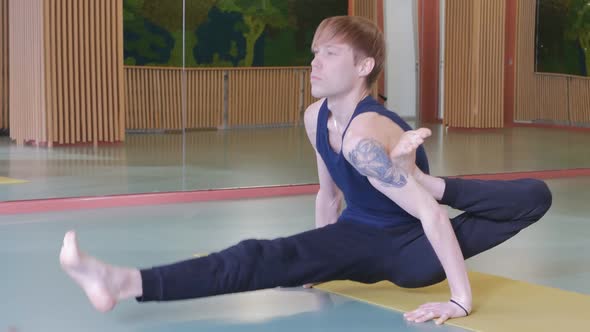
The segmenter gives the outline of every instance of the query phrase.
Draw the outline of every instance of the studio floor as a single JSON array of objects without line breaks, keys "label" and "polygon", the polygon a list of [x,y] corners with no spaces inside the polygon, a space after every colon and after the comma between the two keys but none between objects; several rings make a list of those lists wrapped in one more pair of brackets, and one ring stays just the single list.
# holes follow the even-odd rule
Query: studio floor
[{"label": "studio floor", "polygon": [[[117,265],[144,267],[167,263],[222,249],[246,238],[272,238],[289,235],[314,228],[314,195],[241,200],[0,215],[0,259],[3,263],[0,309],[0,331],[308,331],[464,331],[456,326],[406,323],[401,312],[315,289],[283,288],[170,303],[139,304],[131,301],[122,304],[109,314],[95,313],[80,289],[72,283],[60,269],[58,257],[64,233],[71,229],[77,230],[82,249]],[[235,188],[317,183],[314,154],[301,127],[217,132],[192,132],[184,139],[179,135],[130,134],[125,144],[109,146],[57,148],[17,147],[5,139],[0,146],[0,176],[27,182],[0,184],[0,198],[4,201],[228,188]],[[590,223],[587,219],[590,199],[590,176],[546,179],[553,193],[553,206],[543,219],[500,246],[467,261],[470,270],[590,296]],[[518,128],[484,131],[449,131],[433,124],[433,137],[425,143],[433,175],[456,175],[582,169],[590,167],[590,135],[586,132],[531,128]]]}]

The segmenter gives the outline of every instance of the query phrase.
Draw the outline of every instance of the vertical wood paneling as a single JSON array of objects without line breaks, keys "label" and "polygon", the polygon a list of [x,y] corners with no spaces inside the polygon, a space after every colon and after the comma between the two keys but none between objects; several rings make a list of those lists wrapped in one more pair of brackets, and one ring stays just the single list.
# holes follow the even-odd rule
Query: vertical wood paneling
[{"label": "vertical wood paneling", "polygon": [[446,38],[445,59],[445,93],[444,102],[445,116],[443,120],[446,125],[452,125],[460,127],[469,127],[469,116],[460,116],[463,114],[470,114],[470,103],[473,90],[470,86],[471,82],[472,63],[470,55],[471,45],[473,41],[472,16],[473,16],[473,2],[469,0],[446,1],[445,38]]},{"label": "vertical wood paneling", "polygon": [[36,115],[33,120],[35,124],[35,135],[34,140],[37,142],[47,142],[47,117],[46,92],[45,88],[46,76],[45,67],[46,61],[44,57],[45,34],[46,28],[43,24],[43,19],[45,13],[43,3],[38,3],[38,8],[32,18],[34,21],[35,31],[39,32],[34,49],[35,54],[40,54],[36,56],[33,65],[34,71],[40,80],[34,83],[35,89],[38,96],[35,100],[34,108],[36,109],[31,113]]},{"label": "vertical wood paneling", "polygon": [[480,106],[481,78],[483,73],[480,73],[480,66],[481,68],[480,57],[481,49],[483,41],[481,41],[482,37],[482,25],[485,24],[482,20],[482,8],[481,0],[473,0],[473,10],[470,14],[471,18],[471,29],[473,30],[469,53],[471,72],[469,89],[471,90],[471,97],[469,101],[469,113],[459,114],[460,117],[465,117],[465,123],[467,123],[467,127],[473,127],[479,119],[480,113]]},{"label": "vertical wood paneling", "polygon": [[[43,55],[44,61],[44,72],[45,80],[46,84],[43,84],[43,86],[46,98],[46,103],[48,106],[46,109],[46,115],[45,113],[48,128],[47,133],[47,141],[52,142],[53,115],[51,111],[51,105],[53,104],[55,97],[52,92],[49,86],[55,82],[51,79],[52,68],[51,55],[50,50],[45,46]],[[44,32],[44,40],[47,44],[52,42],[51,38],[52,36],[51,27],[45,27]],[[52,1],[48,1],[43,7],[43,18],[48,17],[51,13],[51,9],[48,4]]]},{"label": "vertical wood paneling", "polygon": [[377,5],[376,1],[380,0],[354,0],[354,7],[353,12],[355,16],[359,16],[367,18],[377,23],[378,18],[377,15]]},{"label": "vertical wood paneling", "polygon": [[480,117],[474,121],[476,127],[493,128],[502,127],[504,123],[503,114],[504,86],[504,72],[503,61],[504,57],[505,23],[505,1],[493,1],[483,0],[481,3],[481,17],[482,27],[480,45],[480,65],[482,76],[480,79],[481,84],[480,89]]},{"label": "vertical wood paneling", "polygon": [[[97,15],[97,30],[96,41],[98,58],[96,63],[97,67],[97,75],[99,86],[97,89],[99,106],[97,114],[98,136],[98,141],[104,141],[104,118],[106,114],[106,103],[104,67],[105,67],[104,62],[104,32],[105,22],[104,24],[105,15]],[[104,13],[104,1],[96,1],[96,13]]]},{"label": "vertical wood paneling", "polygon": [[504,70],[503,66],[505,31],[504,27],[505,9],[505,1],[473,0],[447,0],[445,12],[445,95],[444,99],[445,115],[443,121],[445,125],[453,127],[497,128],[503,126]]},{"label": "vertical wood paneling", "polygon": [[10,72],[18,77],[9,84],[16,98],[10,106],[10,112],[16,116],[15,121],[10,123],[11,135],[18,143],[33,141],[40,144],[70,144],[82,142],[119,141],[124,139],[124,105],[120,96],[124,95],[122,79],[122,2],[117,0],[100,1],[80,0],[9,0],[9,7],[14,7],[10,14],[14,19],[8,30],[14,33],[10,39],[10,50],[20,57],[10,64]]},{"label": "vertical wood paneling", "polygon": [[89,23],[89,37],[90,43],[89,47],[90,57],[90,61],[87,65],[90,67],[89,78],[91,82],[91,109],[89,109],[91,121],[91,137],[88,139],[96,144],[98,141],[98,129],[97,114],[99,111],[99,96],[98,91],[99,87],[98,80],[98,73],[96,65],[98,57],[97,54],[97,47],[96,43],[97,39],[96,35],[97,27],[97,17],[93,14],[97,12],[96,2],[92,1],[88,1],[90,13],[89,14],[90,18]]},{"label": "vertical wood paneling", "polygon": [[297,117],[300,111],[299,104],[299,91],[296,87],[300,82],[300,77],[295,70],[288,68],[259,68],[246,70],[229,70],[229,76],[230,88],[228,94],[229,116],[228,123],[229,127],[242,126],[264,126],[288,124],[292,123],[292,119]]},{"label": "vertical wood paneling", "polygon": [[75,0],[64,0],[62,7],[65,15],[65,18],[63,22],[64,26],[64,45],[66,58],[62,65],[63,70],[66,72],[66,79],[65,81],[66,85],[64,93],[65,93],[67,107],[65,108],[66,112],[65,121],[65,138],[66,142],[75,142],[74,129],[75,131],[75,120],[76,110],[74,105],[76,96],[73,92],[74,83],[73,72],[74,57],[73,56],[73,48],[72,44],[73,40],[72,36],[73,26],[72,5]]},{"label": "vertical wood paneling", "polygon": [[569,105],[571,117],[571,121],[575,123],[590,123],[590,79],[576,78],[572,78],[569,83]]},{"label": "vertical wood paneling", "polygon": [[8,37],[9,31],[9,23],[8,0],[0,0],[0,76],[0,129],[9,129],[9,41]]},{"label": "vertical wood paneling", "polygon": [[43,8],[41,0],[22,0],[16,1],[10,0],[8,6],[9,16],[9,70],[11,74],[9,78],[9,125],[11,130],[10,137],[19,144],[31,141],[40,142],[46,142],[45,119],[45,93],[43,85],[45,61],[43,55],[43,40],[45,35],[43,28]]},{"label": "vertical wood paneling", "polygon": [[573,123],[586,124],[590,123],[590,78],[535,72],[535,37],[536,15],[536,0],[518,0],[517,27],[517,59],[516,98],[515,121],[548,121],[560,124],[567,123]]},{"label": "vertical wood paneling", "polygon": [[[379,7],[377,2],[386,0],[352,0],[352,7],[353,5],[352,13],[354,16],[358,16],[366,18],[379,25],[378,12],[377,12]],[[371,91],[371,95],[376,99],[379,100],[378,94],[379,90],[378,84],[374,84]]]},{"label": "vertical wood paneling", "polygon": [[61,0],[52,0],[45,3],[49,7],[46,13],[44,24],[51,33],[47,40],[55,42],[47,43],[46,52],[51,68],[48,72],[51,76],[47,81],[51,95],[47,102],[48,106],[48,114],[52,115],[53,122],[50,128],[51,139],[63,144],[69,144],[81,142],[113,142],[123,140],[124,136],[115,134],[124,132],[124,123],[120,121],[124,105],[118,101],[123,87],[119,77],[122,66],[118,46],[122,41],[122,33],[117,22],[123,19],[119,1]]},{"label": "vertical wood paneling", "polygon": [[520,0],[517,4],[518,8],[517,31],[517,58],[516,99],[515,120],[535,120],[540,118],[540,105],[535,97],[536,93],[536,84],[534,56],[535,38],[535,24],[536,4],[535,0]]},{"label": "vertical wood paneling", "polygon": [[187,93],[188,98],[187,107],[187,118],[192,119],[187,122],[187,128],[191,129],[198,128],[216,128],[222,126],[223,102],[223,70],[188,70],[187,75],[187,82],[188,86]]},{"label": "vertical wood paneling", "polygon": [[[87,141],[88,124],[87,119],[87,112],[84,111],[85,106],[83,103],[88,97],[88,92],[86,88],[86,83],[87,79],[85,61],[78,62],[77,72],[80,80],[77,83],[80,98],[78,98],[79,104],[78,108],[80,116],[79,121],[80,135],[76,138],[80,141]],[[77,43],[77,48],[81,58],[85,60],[86,54],[86,43],[85,36],[87,21],[86,9],[87,5],[87,1],[81,1],[78,6],[77,16],[79,24]]]},{"label": "vertical wood paneling", "polygon": [[[181,96],[182,68],[132,67],[126,67],[124,71],[127,96],[127,124],[129,129],[162,130],[182,130]],[[223,88],[223,71],[218,69],[208,70],[199,70],[187,69],[187,121],[186,128],[216,128],[221,125],[221,120],[223,105],[223,98],[220,93]]]},{"label": "vertical wood paneling", "polygon": [[116,44],[116,51],[114,55],[117,60],[115,64],[115,69],[117,74],[116,85],[117,100],[116,107],[117,111],[115,115],[118,119],[116,127],[118,131],[117,141],[125,141],[125,87],[124,64],[123,26],[123,11],[122,0],[120,5],[118,3],[114,10],[116,14],[116,27],[117,25],[116,33],[117,37],[115,42]]},{"label": "vertical wood paneling", "polygon": [[[116,111],[118,107],[117,99],[119,87],[116,78],[118,78],[117,57],[122,57],[117,52],[117,45],[118,43],[117,38],[113,38],[109,37],[108,39],[108,53],[107,51],[109,77],[113,78],[113,84],[108,84],[109,89],[108,93],[109,99],[109,141],[117,141],[117,138],[119,130],[117,127],[118,123],[118,115]],[[117,4],[116,2],[107,2],[109,17],[108,15],[109,20],[108,27],[109,27],[108,36],[116,36],[118,32],[117,25],[118,18]]]},{"label": "vertical wood paneling", "polygon": [[567,83],[568,78],[566,77],[555,75],[544,75],[536,78],[534,88],[538,93],[538,103],[544,107],[541,107],[538,115],[539,119],[550,119],[561,122],[569,121],[567,109],[568,100]]},{"label": "vertical wood paneling", "polygon": [[[317,100],[311,96],[309,80],[310,74],[310,67],[285,68],[186,68],[187,100],[186,129],[218,128],[223,126],[223,113],[226,102],[229,114],[228,127],[289,125],[301,125],[302,113],[306,107]],[[127,123],[128,129],[139,130],[178,130],[182,128],[180,89],[182,68],[126,66],[124,70],[125,74]],[[224,95],[224,75],[228,72],[228,94]],[[151,119],[162,119],[155,122]]]},{"label": "vertical wood paneling", "polygon": [[69,44],[71,47],[71,61],[69,65],[71,74],[70,77],[70,83],[71,89],[70,98],[72,101],[72,110],[73,110],[71,134],[72,139],[76,142],[80,142],[80,120],[81,116],[80,107],[80,98],[78,86],[79,85],[78,66],[79,61],[75,61],[79,59],[78,50],[78,35],[77,31],[79,30],[77,12],[77,5],[79,4],[79,0],[72,0],[69,4],[69,19],[71,23],[68,28],[69,35],[71,40]]}]

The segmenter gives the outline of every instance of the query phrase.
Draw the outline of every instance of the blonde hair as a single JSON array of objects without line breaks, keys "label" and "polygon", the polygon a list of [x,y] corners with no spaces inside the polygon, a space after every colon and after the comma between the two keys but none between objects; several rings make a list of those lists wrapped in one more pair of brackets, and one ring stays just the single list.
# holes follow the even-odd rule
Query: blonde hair
[{"label": "blonde hair", "polygon": [[366,78],[366,83],[369,88],[374,84],[382,71],[385,59],[385,40],[382,32],[375,23],[368,19],[356,16],[335,16],[324,19],[317,28],[312,43],[313,48],[319,43],[335,39],[350,45],[353,50],[355,65],[360,60],[366,57],[370,57],[374,59],[375,63],[373,70]]}]

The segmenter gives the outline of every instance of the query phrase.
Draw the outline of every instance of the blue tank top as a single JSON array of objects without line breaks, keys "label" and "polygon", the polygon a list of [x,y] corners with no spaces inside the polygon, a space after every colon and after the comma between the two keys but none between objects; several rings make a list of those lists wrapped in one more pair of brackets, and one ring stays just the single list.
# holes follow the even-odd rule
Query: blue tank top
[{"label": "blue tank top", "polygon": [[[330,146],[327,124],[331,112],[328,108],[326,99],[319,110],[316,133],[316,147],[319,154],[322,158],[332,178],[343,194],[347,206],[339,218],[338,222],[346,221],[366,224],[379,227],[387,228],[419,221],[396,204],[390,199],[373,187],[366,177],[358,172],[345,158],[342,152],[336,153]],[[389,118],[405,131],[412,130],[411,126],[395,113],[387,109],[369,95],[358,104],[342,135],[343,138],[352,120],[361,113],[374,112]],[[424,173],[429,174],[429,167],[427,157],[424,149],[421,145],[416,152],[416,164]]]}]

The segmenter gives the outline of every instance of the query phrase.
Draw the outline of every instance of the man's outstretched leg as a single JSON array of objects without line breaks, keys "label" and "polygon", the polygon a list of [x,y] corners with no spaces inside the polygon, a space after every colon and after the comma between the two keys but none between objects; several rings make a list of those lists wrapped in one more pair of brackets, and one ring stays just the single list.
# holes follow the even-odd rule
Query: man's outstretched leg
[{"label": "man's outstretched leg", "polygon": [[111,310],[119,301],[131,298],[142,296],[142,282],[139,269],[122,268],[109,265],[85,254],[79,250],[75,232],[69,232],[65,235],[60,255],[60,263],[65,272],[80,285],[88,297],[93,306],[99,311],[104,312]]},{"label": "man's outstretched leg", "polygon": [[95,308],[100,311],[109,311],[121,300],[135,298],[138,302],[182,300],[279,287],[293,287],[311,283],[345,279],[363,282],[375,282],[383,279],[383,266],[379,264],[379,254],[389,247],[390,237],[378,228],[346,222],[341,222],[288,237],[271,240],[245,240],[231,247],[204,257],[194,258],[146,269],[136,269],[111,266],[85,254],[78,249],[75,233],[66,233],[60,259],[63,268],[82,288]]}]

